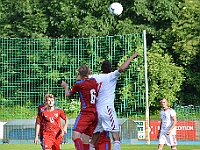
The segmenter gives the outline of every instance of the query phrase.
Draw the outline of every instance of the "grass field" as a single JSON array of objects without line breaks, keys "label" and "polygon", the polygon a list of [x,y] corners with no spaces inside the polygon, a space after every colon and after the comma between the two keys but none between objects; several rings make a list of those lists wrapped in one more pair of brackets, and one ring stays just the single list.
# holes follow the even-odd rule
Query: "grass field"
[{"label": "grass field", "polygon": [[[41,150],[41,146],[40,145],[28,144],[0,144],[0,149],[3,150]],[[122,143],[121,148],[121,150],[157,150],[157,145],[123,145]],[[178,145],[177,148],[179,150],[200,150],[200,145]],[[74,145],[72,144],[63,144],[62,146],[62,150],[75,150]],[[171,150],[171,148],[167,146],[164,146],[163,150]]]}]

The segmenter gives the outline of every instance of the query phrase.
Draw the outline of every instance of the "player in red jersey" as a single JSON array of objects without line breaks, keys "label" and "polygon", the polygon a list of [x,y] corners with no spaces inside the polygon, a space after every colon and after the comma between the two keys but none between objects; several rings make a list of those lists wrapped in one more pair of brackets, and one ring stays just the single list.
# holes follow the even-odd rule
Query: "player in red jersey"
[{"label": "player in red jersey", "polygon": [[70,96],[78,92],[80,97],[81,109],[79,114],[74,124],[72,136],[72,139],[74,142],[76,150],[89,150],[89,139],[90,139],[97,124],[98,118],[97,119],[96,103],[97,89],[98,85],[95,79],[93,78],[88,78],[88,74],[89,70],[87,66],[85,65],[81,65],[78,71],[79,73],[79,79],[74,85],[70,91],[68,91],[68,84],[63,81],[62,82],[61,86],[65,89],[65,92],[66,96]]},{"label": "player in red jersey", "polygon": [[[52,94],[48,94],[47,97],[47,107],[43,109],[40,113],[38,119],[37,117],[36,129],[35,134],[34,143],[38,144],[38,136],[40,129],[40,124],[43,123],[43,130],[42,134],[43,134],[42,142],[43,150],[60,150],[60,144],[63,136],[66,132],[68,124],[68,120],[63,110],[60,109],[55,107],[54,104],[54,97]],[[65,123],[62,129],[60,123],[60,119],[61,117],[64,121],[65,119]]]},{"label": "player in red jersey", "polygon": [[111,142],[110,138],[109,133],[108,131],[105,131],[101,132],[101,133],[99,137],[97,142],[96,143],[94,148],[96,149],[94,150],[111,150]]},{"label": "player in red jersey", "polygon": [[[44,97],[44,103],[39,104],[38,109],[37,117],[36,120],[35,129],[36,131],[37,121],[38,116],[39,117],[41,112],[47,107],[47,100],[49,99],[47,99],[49,96],[49,94],[46,94]],[[42,143],[43,133],[43,124],[41,121],[40,126],[40,133],[39,134],[41,146],[43,147]],[[61,128],[63,128],[62,121],[60,118],[60,124]],[[62,140],[60,144],[61,146],[62,142]]]}]

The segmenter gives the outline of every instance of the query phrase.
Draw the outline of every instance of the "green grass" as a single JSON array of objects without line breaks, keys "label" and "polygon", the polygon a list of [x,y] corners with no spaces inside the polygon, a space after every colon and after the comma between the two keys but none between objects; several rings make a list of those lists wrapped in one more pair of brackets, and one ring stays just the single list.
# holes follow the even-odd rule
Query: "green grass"
[{"label": "green grass", "polygon": [[[30,144],[0,144],[0,149],[3,150],[41,150],[41,146],[40,145]],[[157,150],[157,145],[126,145],[122,144],[121,146],[121,150]],[[178,145],[177,148],[179,150],[200,150],[200,145]],[[63,144],[62,146],[62,150],[75,150],[74,145],[72,144]],[[171,150],[171,148],[167,146],[164,146],[163,150]]]}]

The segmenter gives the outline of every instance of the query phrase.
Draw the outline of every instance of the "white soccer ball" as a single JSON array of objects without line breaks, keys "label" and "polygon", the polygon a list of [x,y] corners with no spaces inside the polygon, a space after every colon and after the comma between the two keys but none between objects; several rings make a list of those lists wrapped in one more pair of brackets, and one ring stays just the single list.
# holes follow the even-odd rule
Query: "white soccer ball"
[{"label": "white soccer ball", "polygon": [[109,7],[109,10],[111,14],[116,15],[120,15],[122,13],[123,9],[122,5],[120,3],[116,2],[112,3]]}]

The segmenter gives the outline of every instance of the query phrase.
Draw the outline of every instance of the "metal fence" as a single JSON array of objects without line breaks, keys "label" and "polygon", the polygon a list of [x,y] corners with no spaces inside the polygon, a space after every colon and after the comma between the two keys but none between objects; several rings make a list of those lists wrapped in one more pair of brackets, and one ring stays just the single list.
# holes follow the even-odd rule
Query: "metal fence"
[{"label": "metal fence", "polygon": [[[199,141],[199,145],[200,143],[200,106],[189,105],[187,106],[182,106],[176,105],[175,108],[177,114],[177,118],[179,122],[178,126],[177,124],[177,129],[178,135],[180,140],[193,141]],[[185,132],[180,132],[183,131]]]},{"label": "metal fence", "polygon": [[[109,59],[112,63],[113,69],[117,69],[119,65],[135,52],[139,53],[140,57],[132,62],[126,72],[122,73],[117,83],[115,106],[119,118],[127,118],[130,116],[137,116],[145,113],[145,98],[144,59],[143,54],[144,50],[143,33],[138,33],[134,34],[109,36],[88,38],[53,39],[49,38],[36,39],[20,38],[0,38],[0,64],[1,68],[0,75],[0,120],[7,122],[18,119],[18,122],[9,126],[13,132],[8,132],[11,136],[15,137],[15,135],[21,134],[22,130],[26,135],[22,137],[29,138],[31,137],[25,133],[32,133],[34,128],[31,124],[31,132],[22,129],[23,119],[29,119],[34,120],[37,113],[38,104],[42,103],[44,95],[48,93],[53,93],[56,97],[56,105],[64,110],[70,118],[74,118],[79,110],[79,103],[78,96],[74,96],[71,100],[66,98],[63,90],[60,85],[62,79],[63,80],[68,81],[70,88],[76,79],[78,67],[83,63],[87,64],[94,73],[100,72],[100,65],[104,59]],[[178,139],[190,141],[200,140],[200,127],[199,119],[200,107],[198,106],[188,105],[190,106],[176,106],[177,116],[180,123],[177,129],[184,132],[178,132],[178,136],[184,135],[184,139]],[[135,124],[131,121],[127,123],[122,122],[122,129],[129,132],[131,125],[134,127],[136,122],[138,128],[137,135],[139,140],[144,140],[145,136],[145,121],[135,120]],[[151,133],[151,138],[156,135],[157,127],[159,122],[157,121],[150,120]],[[127,137],[127,135],[124,131],[121,136]],[[135,138],[136,134],[130,135]],[[16,126],[20,124],[22,126]],[[130,128],[125,128],[127,126]]]},{"label": "metal fence", "polygon": [[118,81],[116,92],[116,101],[115,105],[119,116],[144,114],[145,102],[144,104],[145,99],[144,95],[145,89],[144,79],[143,40],[143,33],[139,33],[137,34],[121,35],[89,38],[71,38],[59,39],[45,38],[39,39],[17,38],[0,38],[0,63],[1,69],[0,76],[1,74],[0,83],[0,120],[23,119],[30,119],[35,117],[38,104],[42,103],[44,95],[48,93],[54,94],[56,98],[56,105],[64,109],[67,114],[72,117],[75,117],[79,108],[79,101],[77,96],[73,97],[74,101],[73,102],[65,97],[63,89],[61,87],[61,80],[67,80],[70,88],[76,80],[78,67],[83,63],[87,64],[94,73],[100,72],[100,66],[104,59],[109,59],[112,63],[113,69],[117,69],[119,65],[135,52],[140,53],[140,58],[134,60],[127,71],[121,75]]}]

